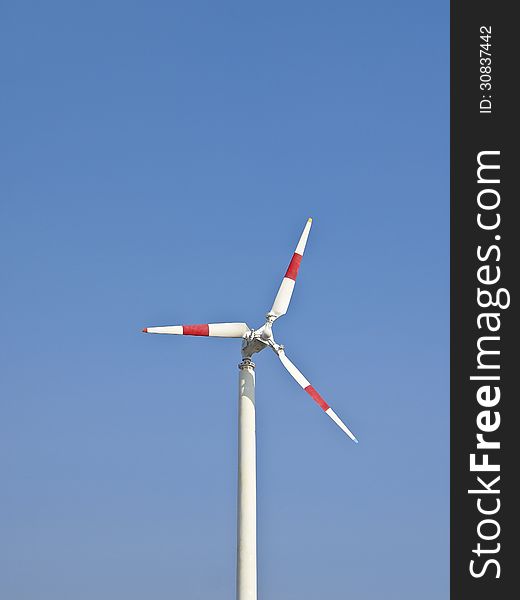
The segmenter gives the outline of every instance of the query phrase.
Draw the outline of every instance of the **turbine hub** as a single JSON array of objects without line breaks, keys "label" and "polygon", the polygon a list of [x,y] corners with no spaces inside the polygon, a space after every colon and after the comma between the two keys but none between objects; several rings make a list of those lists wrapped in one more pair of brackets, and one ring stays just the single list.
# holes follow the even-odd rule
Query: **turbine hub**
[{"label": "turbine hub", "polygon": [[265,324],[257,330],[253,330],[244,338],[242,346],[242,355],[244,358],[249,357],[253,354],[261,351],[267,347],[275,344],[272,332],[272,323],[268,319]]},{"label": "turbine hub", "polygon": [[268,341],[268,340],[273,338],[272,329],[272,323],[268,320],[263,327],[258,330],[260,336],[264,341]]}]

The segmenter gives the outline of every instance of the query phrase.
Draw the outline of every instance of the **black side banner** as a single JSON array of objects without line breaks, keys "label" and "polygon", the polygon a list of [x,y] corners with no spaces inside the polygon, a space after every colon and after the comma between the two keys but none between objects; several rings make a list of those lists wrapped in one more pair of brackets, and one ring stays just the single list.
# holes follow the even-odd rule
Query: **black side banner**
[{"label": "black side banner", "polygon": [[520,199],[515,180],[520,175],[516,147],[518,126],[516,93],[518,74],[518,24],[513,15],[514,3],[467,0],[452,0],[451,9],[451,598],[465,600],[499,600],[517,597],[520,577],[518,526],[520,470],[517,463],[520,458],[520,422],[518,418],[520,363],[518,316],[520,263]]}]

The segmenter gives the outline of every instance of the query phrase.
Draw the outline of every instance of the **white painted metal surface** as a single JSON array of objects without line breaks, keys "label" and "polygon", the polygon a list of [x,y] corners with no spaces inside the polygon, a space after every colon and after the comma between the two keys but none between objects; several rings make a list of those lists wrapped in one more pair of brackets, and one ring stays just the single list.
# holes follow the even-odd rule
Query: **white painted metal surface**
[{"label": "white painted metal surface", "polygon": [[148,333],[161,334],[186,335],[234,338],[243,338],[250,330],[246,323],[236,322],[234,323],[217,323],[197,325],[180,325],[170,326],[148,327],[142,331]]},{"label": "white painted metal surface", "polygon": [[298,272],[312,224],[312,218],[309,218],[300,237],[299,241],[288,268],[279,289],[268,317],[270,317],[274,320],[286,314],[293,293]]},{"label": "white painted metal surface", "polygon": [[303,256],[306,245],[309,235],[312,224],[312,218],[308,218],[308,219],[303,231],[296,248],[295,253],[299,254],[299,255]]},{"label": "white painted metal surface", "polygon": [[288,358],[285,354],[283,348],[273,343],[273,347],[277,353],[280,360],[288,371],[297,382],[314,400],[322,409],[340,428],[346,434],[357,444],[358,440],[350,430],[321,396],[313,387],[310,383],[294,364]]},{"label": "white painted metal surface", "polygon": [[252,330],[244,323],[220,323],[153,327],[142,329],[147,333],[199,336],[242,338],[242,361],[239,372],[239,429],[238,452],[238,484],[237,561],[237,581],[236,594],[237,600],[257,600],[256,529],[256,449],[255,416],[255,367],[251,360],[252,355],[269,347],[275,352],[286,369],[297,382],[311,397],[316,403],[353,441],[357,442],[356,438],[322,397],[285,354],[283,346],[276,343],[273,336],[272,327],[275,320],[287,312],[312,223],[312,219],[308,219],[281,284],[271,310],[267,315],[265,323],[256,330]]},{"label": "white painted metal surface", "polygon": [[338,416],[333,410],[330,406],[325,412],[355,443],[359,443],[357,439],[354,435]]},{"label": "white painted metal surface", "polygon": [[177,325],[175,326],[149,327],[143,329],[143,332],[147,333],[160,334],[164,334],[183,335],[183,325]]},{"label": "white painted metal surface", "polygon": [[274,301],[273,305],[269,314],[277,318],[286,314],[295,286],[295,280],[287,277],[284,277],[281,284]]},{"label": "white painted metal surface", "polygon": [[244,323],[240,323],[221,323],[209,324],[209,336],[220,337],[226,337],[241,338],[250,331],[249,327]]},{"label": "white painted metal surface", "polygon": [[255,381],[254,364],[248,359],[244,359],[239,368],[239,418],[238,463],[238,509],[237,532],[237,581],[236,596],[237,600],[257,600],[256,531],[256,443],[255,420]]},{"label": "white painted metal surface", "polygon": [[278,354],[278,355],[282,363],[292,376],[302,388],[306,388],[311,384],[288,358],[282,349]]}]

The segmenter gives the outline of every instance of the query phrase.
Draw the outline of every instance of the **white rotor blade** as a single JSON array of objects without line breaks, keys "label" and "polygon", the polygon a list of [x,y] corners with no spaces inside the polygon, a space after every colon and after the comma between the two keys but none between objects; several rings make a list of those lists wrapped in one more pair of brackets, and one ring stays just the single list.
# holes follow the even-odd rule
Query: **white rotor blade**
[{"label": "white rotor blade", "polygon": [[293,292],[298,272],[309,234],[312,223],[312,218],[309,218],[306,224],[290,263],[273,304],[269,315],[273,316],[275,319],[286,314]]},{"label": "white rotor blade", "polygon": [[200,336],[220,337],[231,338],[243,338],[250,330],[248,326],[244,323],[214,323],[212,324],[180,325],[171,326],[153,327],[144,328],[142,331],[146,333],[183,335]]},{"label": "white rotor blade", "polygon": [[282,363],[292,376],[298,383],[313,399],[332,420],[356,443],[358,443],[358,441],[354,435],[331,408],[303,375],[289,359],[288,359],[283,350],[278,351],[278,356]]}]

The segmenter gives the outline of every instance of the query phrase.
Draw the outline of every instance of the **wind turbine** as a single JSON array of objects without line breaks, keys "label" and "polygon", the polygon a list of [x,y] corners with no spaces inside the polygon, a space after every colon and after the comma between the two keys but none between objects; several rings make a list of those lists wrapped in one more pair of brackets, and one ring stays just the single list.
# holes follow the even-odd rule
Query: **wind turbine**
[{"label": "wind turbine", "polygon": [[274,321],[287,313],[312,223],[309,217],[271,308],[264,323],[259,329],[252,329],[244,322],[165,326],[144,328],[145,333],[238,338],[242,338],[242,361],[239,365],[239,413],[238,480],[237,575],[237,600],[257,600],[256,538],[256,451],[255,428],[255,365],[251,359],[252,355],[268,347],[272,349],[290,374],[318,405],[353,441],[357,443],[356,437],[285,354],[284,346],[275,342],[272,331]]}]

